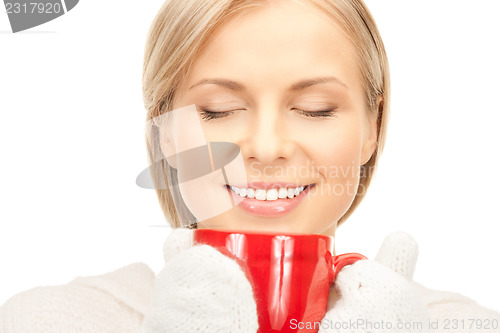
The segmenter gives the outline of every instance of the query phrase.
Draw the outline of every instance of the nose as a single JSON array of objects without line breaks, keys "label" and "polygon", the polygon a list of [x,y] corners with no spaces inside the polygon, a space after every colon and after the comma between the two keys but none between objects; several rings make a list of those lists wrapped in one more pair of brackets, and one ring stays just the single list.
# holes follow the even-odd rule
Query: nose
[{"label": "nose", "polygon": [[296,145],[287,125],[285,112],[277,111],[277,108],[261,108],[253,113],[249,126],[249,130],[247,136],[240,146],[244,157],[248,160],[258,162],[267,165],[275,164],[292,158],[296,151]]}]

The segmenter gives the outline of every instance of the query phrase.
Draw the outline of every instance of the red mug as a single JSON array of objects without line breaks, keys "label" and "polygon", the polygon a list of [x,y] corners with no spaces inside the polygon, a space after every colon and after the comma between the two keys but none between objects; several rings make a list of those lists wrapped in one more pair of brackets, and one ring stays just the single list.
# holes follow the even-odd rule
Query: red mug
[{"label": "red mug", "polygon": [[330,287],[335,280],[337,274],[344,266],[349,265],[361,259],[367,259],[362,254],[350,253],[333,256],[334,238],[330,236],[307,234],[281,234],[215,230],[211,229],[195,229],[194,234],[194,243],[210,245],[239,263],[245,273],[253,288],[258,314],[259,328],[258,333],[279,332],[317,332],[317,330],[305,330],[299,328],[310,327],[317,327],[326,314]]}]

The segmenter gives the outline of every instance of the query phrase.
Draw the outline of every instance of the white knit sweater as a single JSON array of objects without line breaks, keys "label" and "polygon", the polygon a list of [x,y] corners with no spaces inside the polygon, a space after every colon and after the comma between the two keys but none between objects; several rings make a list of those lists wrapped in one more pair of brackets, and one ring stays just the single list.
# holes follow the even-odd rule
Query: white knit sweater
[{"label": "white knit sweater", "polygon": [[[83,333],[120,332],[141,332],[142,321],[151,301],[155,277],[153,272],[146,264],[136,263],[101,276],[81,277],[75,279],[66,285],[56,286],[37,287],[15,295],[0,307],[0,333],[26,333],[79,332]],[[419,292],[430,310],[431,320],[440,322],[435,332],[500,332],[500,328],[479,329],[472,325],[470,319],[481,320],[482,324],[496,319],[500,323],[500,313],[481,307],[471,299],[455,293],[432,290],[418,285]],[[451,322],[455,318],[457,322]]]}]

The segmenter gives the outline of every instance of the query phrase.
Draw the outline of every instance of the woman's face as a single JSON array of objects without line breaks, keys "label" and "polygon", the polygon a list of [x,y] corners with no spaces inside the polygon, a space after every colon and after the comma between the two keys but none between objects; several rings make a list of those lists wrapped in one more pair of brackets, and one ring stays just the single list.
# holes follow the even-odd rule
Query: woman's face
[{"label": "woman's face", "polygon": [[[264,7],[248,11],[225,24],[214,36],[192,66],[182,88],[177,91],[174,109],[194,104],[198,110],[202,128],[208,142],[232,142],[240,147],[246,170],[247,184],[227,184],[240,189],[227,188],[226,184],[216,183],[212,184],[242,202],[232,208],[199,223],[199,227],[214,227],[237,230],[251,230],[296,233],[320,233],[333,235],[339,218],[346,212],[354,199],[359,182],[360,166],[368,161],[376,147],[376,118],[367,111],[360,72],[355,60],[355,50],[339,28],[319,12],[291,1],[271,1]],[[188,208],[196,205],[185,188],[182,194]]]}]

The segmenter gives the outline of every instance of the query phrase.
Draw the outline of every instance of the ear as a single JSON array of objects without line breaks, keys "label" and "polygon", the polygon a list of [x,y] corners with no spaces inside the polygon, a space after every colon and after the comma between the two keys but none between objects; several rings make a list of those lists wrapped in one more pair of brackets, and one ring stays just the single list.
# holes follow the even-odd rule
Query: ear
[{"label": "ear", "polygon": [[363,144],[362,148],[360,164],[363,165],[367,163],[370,159],[375,151],[378,143],[377,139],[378,135],[378,126],[377,126],[379,114],[380,107],[383,107],[383,99],[382,95],[378,95],[376,102],[376,112],[369,112],[366,118],[366,123],[365,132],[363,140]]}]

